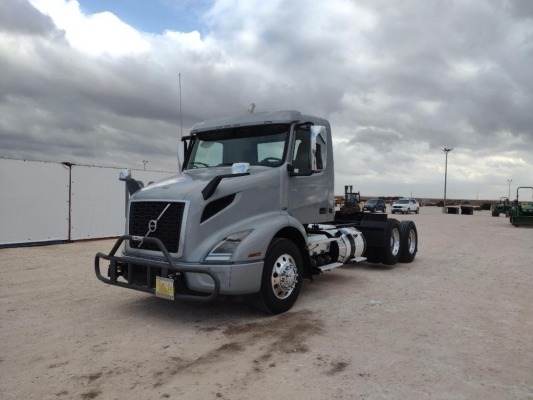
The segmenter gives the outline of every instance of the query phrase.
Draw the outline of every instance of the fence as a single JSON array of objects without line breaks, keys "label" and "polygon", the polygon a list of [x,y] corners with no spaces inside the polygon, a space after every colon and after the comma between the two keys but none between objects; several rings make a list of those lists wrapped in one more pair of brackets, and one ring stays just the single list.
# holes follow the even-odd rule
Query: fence
[{"label": "fence", "polygon": [[[117,179],[120,169],[116,168],[79,165],[62,163],[0,159],[0,247],[49,242],[56,242],[119,236],[125,232],[125,184]],[[135,170],[131,172],[135,179],[145,182],[158,181],[175,173],[169,172]]]}]

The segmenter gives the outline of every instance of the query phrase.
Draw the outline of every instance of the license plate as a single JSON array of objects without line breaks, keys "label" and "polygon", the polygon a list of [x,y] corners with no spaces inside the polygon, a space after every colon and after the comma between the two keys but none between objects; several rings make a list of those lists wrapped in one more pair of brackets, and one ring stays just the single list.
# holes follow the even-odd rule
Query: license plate
[{"label": "license plate", "polygon": [[174,280],[172,279],[156,276],[156,286],[155,295],[158,297],[170,300],[174,300]]}]

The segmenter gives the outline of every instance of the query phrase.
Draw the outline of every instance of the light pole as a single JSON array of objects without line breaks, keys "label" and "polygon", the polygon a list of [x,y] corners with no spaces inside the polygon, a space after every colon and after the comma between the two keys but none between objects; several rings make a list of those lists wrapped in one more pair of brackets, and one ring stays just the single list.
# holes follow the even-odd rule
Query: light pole
[{"label": "light pole", "polygon": [[148,162],[148,160],[143,160],[143,167],[145,171],[146,169],[146,165]]},{"label": "light pole", "polygon": [[445,154],[445,173],[444,192],[444,206],[446,206],[446,196],[447,178],[447,159],[448,153],[452,151],[454,149],[452,148],[443,148],[442,150]]},{"label": "light pole", "polygon": [[508,197],[509,201],[511,198],[510,194],[511,190],[509,189],[511,189],[511,185],[512,179],[507,179],[508,184],[509,186]]}]

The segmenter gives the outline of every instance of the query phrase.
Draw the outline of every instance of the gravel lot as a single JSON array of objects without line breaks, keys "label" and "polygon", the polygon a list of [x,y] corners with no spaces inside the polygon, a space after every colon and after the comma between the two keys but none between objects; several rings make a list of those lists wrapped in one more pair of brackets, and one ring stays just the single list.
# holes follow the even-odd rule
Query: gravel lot
[{"label": "gravel lot", "polygon": [[421,241],[415,262],[388,267],[364,263],[342,267],[321,275],[312,282],[305,281],[299,300],[290,312],[280,316],[265,316],[243,302],[220,301],[209,305],[174,303],[130,290],[105,285],[96,279],[93,268],[94,253],[111,249],[113,241],[107,240],[38,247],[0,250],[0,398],[5,399],[318,399],[533,399],[533,228],[511,226],[506,217],[492,218],[489,211],[477,211],[472,215],[446,215],[438,208],[426,207],[417,215],[395,217],[415,220]]}]

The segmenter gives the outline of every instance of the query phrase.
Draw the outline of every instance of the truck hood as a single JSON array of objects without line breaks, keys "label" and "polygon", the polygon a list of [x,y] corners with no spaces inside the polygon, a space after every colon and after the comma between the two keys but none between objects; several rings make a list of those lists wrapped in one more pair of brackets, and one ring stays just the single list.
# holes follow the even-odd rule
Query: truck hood
[{"label": "truck hood", "polygon": [[[217,167],[213,168],[203,168],[188,170],[164,180],[149,185],[143,188],[132,196],[132,200],[167,200],[171,199],[190,200],[194,200],[201,197],[201,192],[211,180],[217,176],[231,174],[231,167]],[[273,169],[269,167],[253,166],[250,169],[250,175],[260,174]],[[220,186],[225,186],[231,179],[223,180]],[[240,179],[238,177],[233,179]]]}]

